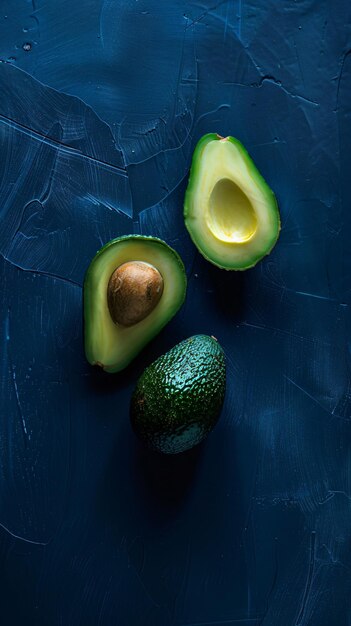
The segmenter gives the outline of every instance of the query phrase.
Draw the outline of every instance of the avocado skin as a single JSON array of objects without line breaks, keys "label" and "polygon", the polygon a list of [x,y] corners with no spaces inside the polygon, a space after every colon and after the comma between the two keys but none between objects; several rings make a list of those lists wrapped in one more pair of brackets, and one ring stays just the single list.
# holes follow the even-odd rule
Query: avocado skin
[{"label": "avocado skin", "polygon": [[176,454],[189,449],[201,442],[216,424],[220,414],[225,394],[226,376],[225,355],[217,340],[207,335],[196,335],[181,342],[164,355],[160,357],[146,369],[138,381],[131,400],[130,416],[132,427],[136,435],[150,448],[166,454]]}]

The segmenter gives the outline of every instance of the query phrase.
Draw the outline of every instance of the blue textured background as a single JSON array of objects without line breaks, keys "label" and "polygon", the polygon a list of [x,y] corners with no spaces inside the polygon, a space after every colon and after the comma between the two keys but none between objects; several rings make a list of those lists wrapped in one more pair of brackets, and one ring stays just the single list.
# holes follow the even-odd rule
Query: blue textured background
[{"label": "blue textured background", "polygon": [[[176,0],[1,0],[0,15],[0,243],[1,267],[0,594],[1,626],[76,626],[348,626],[351,622],[351,387],[350,383],[351,229],[350,196],[351,159],[351,4],[346,0],[186,1]],[[185,261],[189,280],[187,301],[181,311],[126,372],[111,378],[91,369],[84,360],[82,341],[82,281],[91,257],[109,238],[132,232],[159,235],[177,249]],[[277,247],[259,266],[243,274],[224,273],[205,262],[192,245],[183,225],[182,203],[192,151],[197,140],[206,132],[235,135],[243,142],[279,199],[283,227]],[[186,336],[202,332],[217,335],[228,357],[228,389],[222,419],[206,443],[188,455],[164,459],[143,452],[133,436],[128,419],[129,396],[139,373],[151,360]]]}]

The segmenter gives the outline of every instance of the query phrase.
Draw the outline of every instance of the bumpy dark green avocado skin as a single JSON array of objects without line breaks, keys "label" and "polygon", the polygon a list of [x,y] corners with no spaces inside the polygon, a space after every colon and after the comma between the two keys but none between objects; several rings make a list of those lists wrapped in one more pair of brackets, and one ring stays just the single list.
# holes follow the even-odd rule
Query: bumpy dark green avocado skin
[{"label": "bumpy dark green avocado skin", "polygon": [[191,448],[200,442],[212,430],[219,417],[225,395],[226,371],[224,352],[216,339],[206,335],[197,335],[183,341],[159,358],[147,368],[139,379],[132,397],[130,415],[133,429],[137,436],[150,448],[166,454],[175,454]]}]

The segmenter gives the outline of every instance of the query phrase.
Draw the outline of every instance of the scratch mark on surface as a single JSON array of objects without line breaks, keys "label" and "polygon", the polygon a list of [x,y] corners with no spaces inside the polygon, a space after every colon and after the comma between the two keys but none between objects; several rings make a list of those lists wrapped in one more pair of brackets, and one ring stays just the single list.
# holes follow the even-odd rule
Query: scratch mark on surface
[{"label": "scratch mark on surface", "polygon": [[253,83],[252,86],[259,88],[263,85],[264,82],[269,82],[275,85],[292,98],[296,98],[315,106],[319,106],[319,103],[313,100],[299,94],[294,93],[290,91],[282,85],[281,81],[277,80],[274,76],[269,75],[265,75],[260,79],[259,83]]},{"label": "scratch mark on surface", "polygon": [[[281,292],[286,292],[313,298],[335,303],[336,304],[343,307],[348,306],[346,303],[340,302],[336,299],[328,296],[323,296],[309,292],[300,291],[286,286],[272,280],[271,283],[272,284],[283,291]],[[250,146],[253,147],[255,146]]]},{"label": "scratch mark on surface", "polygon": [[309,597],[312,585],[315,561],[315,554],[316,532],[312,531],[311,535],[310,546],[310,554],[308,574],[301,607],[295,626],[299,626],[301,624],[304,617],[305,610]]},{"label": "scratch mark on surface", "polygon": [[[333,565],[337,565],[347,570],[348,571],[350,571],[350,567],[349,567],[344,563],[334,556],[332,549],[328,547],[326,543],[323,543],[321,547],[323,549],[326,551],[329,558],[328,562],[332,563]],[[324,560],[320,559],[320,562],[325,562]]]},{"label": "scratch mark on surface", "polygon": [[259,472],[259,457],[257,457],[256,464],[254,472],[253,477],[252,487],[250,491],[249,503],[245,517],[245,521],[241,535],[240,543],[244,543],[245,539],[244,538],[250,523],[250,518],[252,514],[252,510],[254,505],[254,499],[258,480]]},{"label": "scratch mark on surface", "polygon": [[16,379],[16,373],[14,368],[11,364],[12,378],[13,382],[15,391],[16,401],[19,413],[21,418],[21,422],[24,434],[24,436],[28,438],[30,441],[30,434],[28,435],[24,413],[21,404],[19,396],[18,387]]},{"label": "scratch mark on surface", "polygon": [[6,341],[9,341],[10,339],[10,308],[8,308],[5,323],[5,337]]},{"label": "scratch mark on surface", "polygon": [[141,575],[138,571],[136,567],[132,564],[133,570],[136,576],[140,583],[140,584],[146,595],[153,604],[155,607],[159,607],[160,605],[151,594],[144,581]]},{"label": "scratch mark on surface", "polygon": [[336,299],[325,296],[323,296],[316,294],[308,292],[298,291],[293,290],[289,289],[289,291],[291,291],[299,295],[303,295],[304,296],[318,299],[328,301],[337,303],[341,305],[343,305],[336,300]]},{"label": "scratch mark on surface", "polygon": [[105,4],[105,0],[103,0],[102,4],[101,5],[100,15],[99,22],[99,30],[100,40],[103,48],[105,47],[104,40],[102,24],[103,15]]},{"label": "scratch mark on surface", "polygon": [[274,327],[246,322],[242,322],[240,325],[246,327],[265,331],[274,332],[294,338],[310,342],[316,344],[327,346],[329,347],[331,344],[322,340],[304,336],[290,331]]},{"label": "scratch mark on surface", "polygon": [[22,209],[18,218],[18,224],[14,233],[11,238],[11,240],[15,239],[17,235],[21,232],[21,230],[23,219],[25,213],[28,208],[32,204],[38,203],[42,209],[44,208],[41,201],[37,198],[35,197],[25,203]]},{"label": "scratch mark on surface", "polygon": [[208,8],[207,10],[203,12],[200,16],[189,23],[186,27],[186,30],[195,24],[199,23],[205,17],[230,0],[221,0],[220,2],[213,6]]},{"label": "scratch mark on surface", "polygon": [[275,566],[271,586],[267,596],[266,603],[267,607],[266,612],[263,618],[262,622],[263,622],[268,612],[270,604],[270,600],[273,596],[273,593],[277,583],[278,579],[278,573],[279,569],[278,556],[277,542],[277,538],[275,538],[274,555],[274,562]]},{"label": "scratch mark on surface", "polygon": [[40,270],[25,268],[16,263],[9,259],[3,254],[0,251],[0,256],[7,262],[21,271],[31,273],[35,275],[41,275],[55,279],[69,284],[77,287],[82,288],[81,284],[71,279]]},{"label": "scratch mark on surface", "polygon": [[7,116],[0,114],[0,121],[11,128],[28,136],[35,140],[40,142],[71,156],[85,159],[96,164],[118,172],[122,176],[127,178],[128,176],[126,171],[123,167],[112,164],[83,153],[82,151],[72,147],[52,138],[48,138],[45,134],[26,126]]},{"label": "scratch mark on surface", "polygon": [[[333,416],[332,412],[322,405],[318,399],[317,399],[294,381],[287,376],[285,374],[284,377],[287,380],[309,398],[317,405],[321,408],[327,413],[331,416]],[[349,420],[345,420],[343,421],[347,421]],[[337,417],[339,416],[334,416]]]},{"label": "scratch mark on surface", "polygon": [[303,85],[305,87],[304,75],[303,73],[299,55],[296,42],[294,38],[293,41],[296,56],[299,69]]},{"label": "scratch mark on surface", "polygon": [[[233,25],[229,24],[227,25],[231,31],[241,45],[244,52],[246,56],[251,62],[255,68],[259,76],[263,78],[262,72],[260,68],[247,47],[243,45],[241,40],[234,29]],[[218,20],[223,23],[224,19],[222,15],[214,14],[213,18]],[[254,84],[247,85],[247,87],[259,87],[258,83],[252,83]],[[196,21],[187,26],[189,27],[194,23],[199,20],[195,20]],[[210,9],[205,13],[207,14],[211,9]],[[204,15],[201,16],[201,20]],[[218,7],[213,7],[216,8]]]},{"label": "scratch mark on surface", "polygon": [[2,523],[0,521],[0,527],[5,531],[11,536],[14,538],[30,544],[47,546],[50,542],[50,541],[45,542],[41,541],[32,540],[28,539],[16,534],[13,532],[7,527]]},{"label": "scratch mark on surface", "polygon": [[102,623],[103,617],[103,613],[107,597],[110,592],[110,587],[112,580],[113,576],[111,575],[110,577],[104,593],[103,599],[101,605],[98,618],[98,626]]},{"label": "scratch mark on surface", "polygon": [[242,4],[243,0],[239,0],[238,11],[238,35],[239,39],[241,39],[242,21]]},{"label": "scratch mark on surface", "polygon": [[[187,133],[184,139],[179,145],[169,148],[161,149],[151,155],[137,161],[135,159],[131,165],[134,167],[148,162],[153,160],[159,156],[176,153],[184,147],[191,137],[192,131],[193,133],[199,120],[198,119],[194,126],[194,112],[196,105],[197,93],[197,89],[196,87],[193,104],[193,110],[191,116],[191,122],[187,131]],[[184,55],[186,31],[185,28],[182,45],[178,75],[176,92],[172,114],[172,122],[176,117],[176,109],[179,89],[179,85],[183,83],[182,72],[184,61]],[[167,196],[159,199],[158,202],[165,200],[185,177],[187,174],[187,170],[181,180],[176,183],[172,190],[167,190]],[[196,77],[194,78],[194,82],[197,88],[198,79],[197,76],[198,67],[197,69],[197,61],[195,61],[196,67]],[[161,118],[160,119],[166,126],[166,121]],[[125,168],[128,171],[129,164]],[[119,132],[119,142],[121,141]],[[187,109],[190,113],[191,109]]]},{"label": "scratch mark on surface", "polygon": [[274,145],[285,144],[285,146],[287,142],[283,140],[274,139],[274,140],[267,142],[260,143],[256,144],[248,144],[248,147],[251,148],[267,146]]},{"label": "scratch mark on surface", "polygon": [[[54,182],[54,177],[56,172],[59,156],[59,152],[57,149],[54,153],[53,163],[52,164],[51,169],[47,178],[46,186],[43,190],[40,200],[42,207],[46,203],[50,196],[51,192]],[[57,141],[61,141],[63,134],[63,130],[62,125],[58,122],[58,136]]]},{"label": "scratch mark on surface", "polygon": [[336,493],[332,493],[329,491],[325,498],[317,503],[320,505],[323,505],[330,500],[334,498],[335,494]]},{"label": "scratch mark on surface", "polygon": [[351,495],[350,495],[346,492],[342,490],[329,490],[328,493],[330,494],[330,498],[335,496],[336,495],[341,495],[345,497],[350,500],[351,500]]},{"label": "scratch mark on surface", "polygon": [[[133,161],[132,166],[135,167],[136,165],[140,165],[154,159],[158,156],[162,154],[167,155],[165,154],[176,152],[182,149],[188,140],[192,132],[192,127],[190,127],[186,136],[182,143],[177,146],[171,148],[163,149],[162,149],[155,153],[141,160],[137,161]],[[196,124],[195,123],[194,128],[195,129],[196,128]],[[130,166],[127,166],[127,170],[128,168]],[[152,207],[148,207],[146,208],[150,208]]]},{"label": "scratch mark on surface", "polygon": [[188,171],[186,171],[179,181],[177,181],[173,187],[167,190],[167,193],[162,197],[154,204],[149,207],[147,207],[142,211],[147,211],[158,205],[160,203],[165,201],[177,188],[181,186],[185,179],[187,179],[188,175]]},{"label": "scratch mark on surface", "polygon": [[336,113],[338,112],[339,104],[339,96],[341,81],[345,63],[347,58],[351,53],[351,49],[348,49],[343,56],[341,64],[341,68],[338,77],[336,95],[336,106],[334,110],[335,114]]},{"label": "scratch mark on surface", "polygon": [[186,557],[184,570],[181,582],[178,588],[179,590],[176,596],[176,600],[178,600],[178,597],[182,598],[182,610],[184,610],[184,603],[189,582],[189,575],[191,560],[191,541],[189,537],[187,544]]},{"label": "scratch mark on surface", "polygon": [[[261,88],[264,82],[270,82],[276,85],[285,93],[290,97],[294,99],[299,99],[302,101],[317,107],[319,107],[319,103],[300,94],[293,93],[283,86],[281,82],[271,75],[262,75],[261,69],[260,69],[249,50],[243,45],[243,49],[246,55],[250,60],[252,62],[260,77],[259,82],[252,83],[247,87]],[[222,4],[221,3],[215,7],[212,7],[190,25],[198,21],[204,17],[208,13],[216,8]],[[225,21],[223,17],[219,15],[214,15],[215,18],[221,21]],[[238,35],[237,37],[238,41],[242,42],[241,41]]]},{"label": "scratch mark on surface", "polygon": [[227,4],[225,21],[224,24],[224,28],[223,39],[225,42],[226,38],[228,26],[229,16],[229,8],[230,6],[229,1]]},{"label": "scratch mark on surface", "polygon": [[200,122],[200,121],[204,119],[210,115],[216,113],[221,110],[224,109],[230,109],[231,105],[227,103],[224,103],[213,109],[204,113],[200,116],[199,116],[194,125],[194,131],[197,127],[197,126]]},{"label": "scratch mark on surface", "polygon": [[251,626],[256,624],[258,626],[260,622],[260,618],[244,618],[240,619],[218,620],[213,621],[185,623],[180,626],[217,626],[226,624],[228,626],[239,623],[243,626],[247,624]]},{"label": "scratch mark on surface", "polygon": [[185,27],[182,40],[182,44],[180,58],[178,74],[177,79],[177,84],[173,105],[173,109],[171,118],[172,124],[174,120],[176,115],[176,109],[178,102],[179,94],[179,90],[183,68],[184,54],[185,46],[186,30],[187,30]]},{"label": "scratch mark on surface", "polygon": [[248,88],[252,87],[246,83],[237,82],[233,81],[217,81],[217,84],[224,85],[228,85],[239,86],[247,88]]},{"label": "scratch mark on surface", "polygon": [[38,34],[40,38],[39,25],[39,21],[36,15],[35,16],[36,11],[37,13],[36,0],[32,0],[32,7],[33,11],[31,15],[30,16],[37,24],[38,30]]}]

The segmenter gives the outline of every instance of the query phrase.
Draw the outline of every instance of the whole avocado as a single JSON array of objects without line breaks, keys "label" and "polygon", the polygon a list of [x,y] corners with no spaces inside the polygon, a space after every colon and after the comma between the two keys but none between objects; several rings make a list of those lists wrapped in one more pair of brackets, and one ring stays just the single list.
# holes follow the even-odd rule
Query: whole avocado
[{"label": "whole avocado", "polygon": [[138,381],[132,397],[130,415],[132,427],[136,435],[150,448],[166,454],[176,454],[189,449],[201,442],[216,424],[220,414],[225,394],[226,370],[224,352],[216,339],[206,335],[196,335],[181,342],[146,368]]}]

